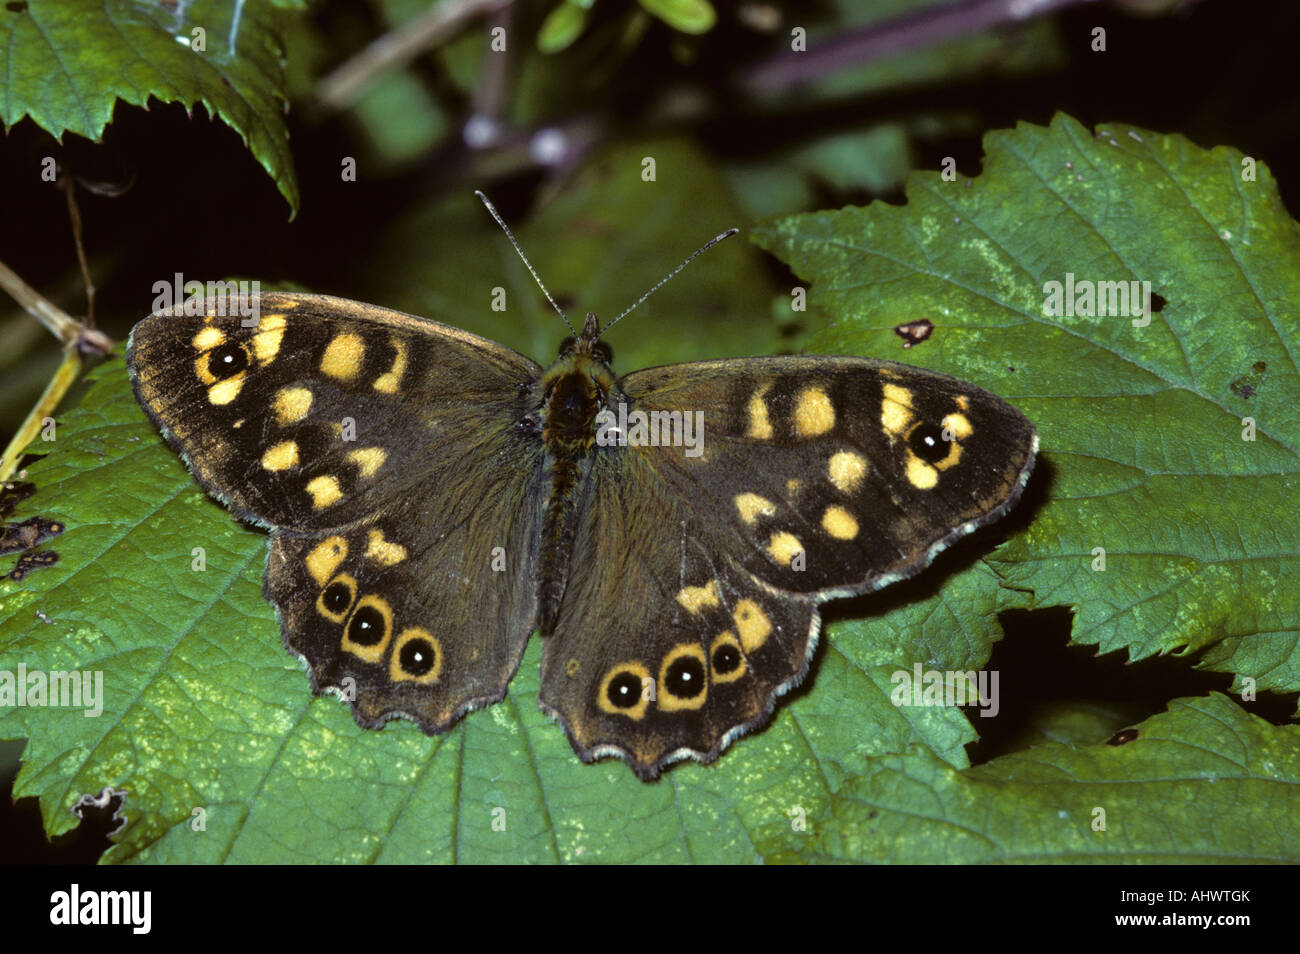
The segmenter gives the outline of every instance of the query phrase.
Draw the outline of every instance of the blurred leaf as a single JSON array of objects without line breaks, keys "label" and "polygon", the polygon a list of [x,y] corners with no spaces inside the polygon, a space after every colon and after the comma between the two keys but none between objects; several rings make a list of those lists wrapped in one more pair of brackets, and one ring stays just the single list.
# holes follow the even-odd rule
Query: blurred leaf
[{"label": "blurred leaf", "polygon": [[589,8],[567,0],[563,0],[553,8],[544,21],[538,36],[538,48],[544,53],[554,53],[566,49],[581,35],[588,18]]},{"label": "blurred leaf", "polygon": [[702,34],[712,29],[716,22],[716,12],[708,0],[638,0],[644,9],[670,26],[685,33]]},{"label": "blurred leaf", "polygon": [[[33,0],[0,8],[0,122],[9,127],[26,116],[59,139],[68,131],[98,142],[118,101],[146,107],[151,97],[191,108],[199,103],[241,135],[295,213],[300,202],[284,117],[284,71],[280,14],[264,0],[251,0],[243,7],[217,0],[197,0],[170,13],[164,7],[122,0]],[[205,51],[196,50],[196,35],[204,39]]]}]

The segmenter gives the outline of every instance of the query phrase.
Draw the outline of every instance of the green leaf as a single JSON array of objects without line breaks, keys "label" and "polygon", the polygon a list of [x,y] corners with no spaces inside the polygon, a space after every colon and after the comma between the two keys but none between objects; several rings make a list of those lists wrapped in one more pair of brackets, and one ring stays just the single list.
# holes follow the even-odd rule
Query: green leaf
[{"label": "green leaf", "polygon": [[796,860],[888,861],[918,864],[1024,862],[1188,864],[1300,862],[1300,726],[1276,727],[1247,713],[1221,694],[1206,697],[1174,700],[1167,711],[1140,724],[1136,739],[1126,744],[1077,746],[1049,743],[959,773],[925,750],[874,760],[866,773],[843,787],[820,818],[809,821],[809,844]]},{"label": "green leaf", "polygon": [[[1300,518],[1294,505],[1300,485],[1297,355],[1300,351],[1300,229],[1286,214],[1266,167],[1244,182],[1242,154],[1229,148],[1205,151],[1180,138],[1107,123],[1094,136],[1073,120],[1059,116],[1048,129],[1026,125],[987,136],[984,174],[974,179],[922,172],[909,177],[907,207],[874,206],[780,219],[755,235],[813,284],[813,298],[835,321],[812,341],[812,349],[895,356],[963,376],[1017,404],[1039,428],[1046,502],[1029,525],[992,559],[1005,584],[1025,593],[1027,606],[1074,606],[1073,639],[1140,658],[1159,652],[1208,650],[1198,664],[1252,678],[1256,689],[1300,691]],[[1094,282],[1148,281],[1165,303],[1144,328],[1141,317],[1046,316],[1047,282],[1065,282],[1067,274]],[[924,317],[937,327],[925,344],[903,353],[892,326]],[[1268,375],[1253,395],[1232,385],[1262,362]],[[1255,421],[1255,440],[1243,440],[1245,417]]]},{"label": "green leaf", "polygon": [[689,34],[702,34],[712,29],[716,22],[716,12],[707,0],[639,0],[640,4],[645,10],[675,29]]},{"label": "green leaf", "polygon": [[544,53],[556,53],[568,48],[581,34],[586,24],[590,10],[568,0],[561,0],[546,17],[540,29],[537,42],[539,50]]},{"label": "green leaf", "polygon": [[[219,0],[197,0],[172,12],[159,5],[119,0],[28,0],[24,4],[0,6],[0,121],[8,128],[26,116],[58,139],[68,132],[99,141],[119,101],[145,107],[151,98],[183,104],[188,110],[199,103],[241,135],[295,213],[300,202],[284,117],[284,71],[279,7],[296,4],[249,0],[236,20],[237,5]],[[205,49],[197,50],[200,35]]]}]

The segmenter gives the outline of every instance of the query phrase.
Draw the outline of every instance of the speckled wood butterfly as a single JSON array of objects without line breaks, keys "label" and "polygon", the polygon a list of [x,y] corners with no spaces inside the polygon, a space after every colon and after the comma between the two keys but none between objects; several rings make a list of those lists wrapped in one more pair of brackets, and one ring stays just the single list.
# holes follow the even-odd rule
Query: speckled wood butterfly
[{"label": "speckled wood butterfly", "polygon": [[307,662],[315,691],[339,691],[365,728],[403,715],[431,734],[449,730],[467,711],[502,700],[533,630],[544,641],[539,705],[560,722],[584,762],[615,754],[647,781],[682,757],[710,763],[736,738],[768,721],[777,697],[803,680],[818,637],[820,601],[872,591],[917,572],[953,541],[1005,513],[1021,495],[1038,449],[1034,428],[1014,407],[972,385],[932,371],[857,357],[801,356],[717,360],[655,368],[617,377],[594,314],[546,369],[510,349],[446,325],[354,301],[314,294],[264,293],[254,298],[256,321],[220,315],[214,298],[196,315],[179,308],[150,315],[133,330],[127,358],[137,398],[204,488],[243,519],[271,530],[264,592],[279,612],[285,645]]}]

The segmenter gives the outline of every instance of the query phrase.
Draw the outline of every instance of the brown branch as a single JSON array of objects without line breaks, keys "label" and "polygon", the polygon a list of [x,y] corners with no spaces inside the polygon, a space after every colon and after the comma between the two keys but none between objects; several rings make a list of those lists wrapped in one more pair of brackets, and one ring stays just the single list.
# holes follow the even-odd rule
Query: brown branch
[{"label": "brown branch", "polygon": [[740,89],[753,94],[771,94],[846,68],[856,67],[990,28],[1020,23],[1097,0],[967,0],[951,5],[929,7],[889,20],[867,26],[840,36],[815,40],[806,52],[784,50],[745,72],[740,79]]},{"label": "brown branch", "polygon": [[317,92],[319,101],[335,109],[344,109],[356,102],[364,86],[378,75],[401,67],[456,33],[470,20],[497,12],[510,5],[510,0],[446,0],[434,4],[424,13],[393,31],[378,38],[363,50],[330,73],[319,82]]}]

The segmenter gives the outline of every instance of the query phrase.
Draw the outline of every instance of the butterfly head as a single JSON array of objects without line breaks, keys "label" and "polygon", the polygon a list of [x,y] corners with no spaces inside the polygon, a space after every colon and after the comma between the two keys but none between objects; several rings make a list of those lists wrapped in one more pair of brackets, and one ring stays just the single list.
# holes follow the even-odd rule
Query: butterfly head
[{"label": "butterfly head", "polygon": [[612,364],[613,355],[611,346],[598,340],[601,332],[596,315],[589,311],[581,336],[567,336],[561,343],[556,362],[585,358],[604,366],[607,371]]}]

